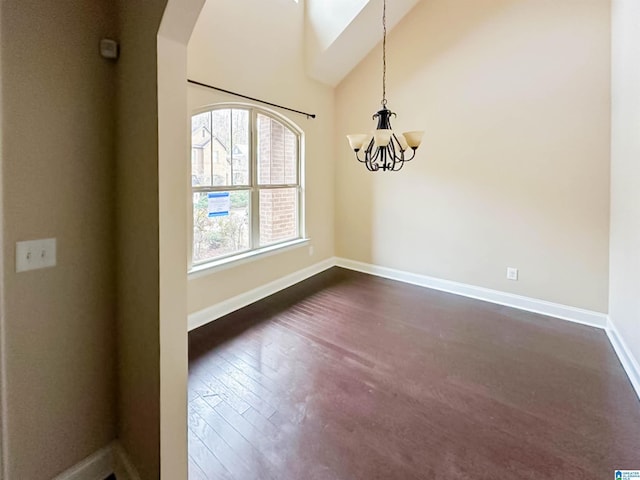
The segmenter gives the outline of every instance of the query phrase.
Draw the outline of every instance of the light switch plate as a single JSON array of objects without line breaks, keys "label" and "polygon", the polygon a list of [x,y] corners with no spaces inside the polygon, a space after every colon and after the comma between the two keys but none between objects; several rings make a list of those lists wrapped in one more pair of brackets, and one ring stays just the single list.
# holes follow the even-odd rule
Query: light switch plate
[{"label": "light switch plate", "polygon": [[52,267],[56,265],[56,238],[49,238],[43,239],[17,242],[16,247],[16,272],[21,272],[38,269]]}]

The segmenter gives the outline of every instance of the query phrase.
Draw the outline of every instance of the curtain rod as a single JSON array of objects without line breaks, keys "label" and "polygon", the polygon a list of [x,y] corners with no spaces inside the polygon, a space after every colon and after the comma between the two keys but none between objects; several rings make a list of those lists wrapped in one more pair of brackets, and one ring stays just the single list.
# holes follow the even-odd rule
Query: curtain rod
[{"label": "curtain rod", "polygon": [[266,101],[255,98],[248,96],[224,89],[203,83],[194,80],[188,79],[187,82],[196,85],[215,90],[246,99],[275,107],[296,113],[304,115],[308,118],[315,119],[317,115],[290,108]]}]

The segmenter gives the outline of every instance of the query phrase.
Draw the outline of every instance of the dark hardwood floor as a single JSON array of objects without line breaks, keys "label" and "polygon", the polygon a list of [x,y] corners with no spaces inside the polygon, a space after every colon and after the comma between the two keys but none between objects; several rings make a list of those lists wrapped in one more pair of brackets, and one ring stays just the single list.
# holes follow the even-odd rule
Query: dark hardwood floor
[{"label": "dark hardwood floor", "polygon": [[254,479],[508,479],[601,480],[613,478],[614,469],[640,469],[640,403],[602,330],[335,268],[190,333],[189,414],[189,479]]}]

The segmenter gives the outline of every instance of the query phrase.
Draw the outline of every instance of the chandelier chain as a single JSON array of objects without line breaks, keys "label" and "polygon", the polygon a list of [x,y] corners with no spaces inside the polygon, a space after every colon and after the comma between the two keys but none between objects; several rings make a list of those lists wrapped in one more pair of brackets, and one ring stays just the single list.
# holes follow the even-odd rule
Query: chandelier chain
[{"label": "chandelier chain", "polygon": [[355,134],[347,135],[349,143],[355,154],[357,160],[365,165],[368,171],[374,172],[379,171],[399,171],[405,163],[413,159],[421,142],[423,132],[416,131],[406,132],[401,134],[393,131],[391,124],[391,118],[397,115],[387,108],[386,87],[386,39],[387,35],[386,14],[386,0],[382,0],[383,4],[382,19],[383,34],[382,47],[382,98],[381,102],[382,108],[371,117],[378,122],[374,131],[369,134]]},{"label": "chandelier chain", "polygon": [[382,43],[383,51],[383,67],[382,90],[383,88],[381,105],[385,108],[387,103],[386,94],[386,38],[387,34],[386,21],[386,0],[383,0],[383,14],[382,18],[383,30],[383,45]]}]

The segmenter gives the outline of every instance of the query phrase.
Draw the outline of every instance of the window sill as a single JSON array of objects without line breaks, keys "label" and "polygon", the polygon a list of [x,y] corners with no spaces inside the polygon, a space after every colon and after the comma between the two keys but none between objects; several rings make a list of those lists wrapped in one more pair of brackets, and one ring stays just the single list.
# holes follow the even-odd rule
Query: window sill
[{"label": "window sill", "polygon": [[192,267],[188,272],[188,279],[191,280],[224,270],[230,268],[236,267],[240,265],[258,260],[276,254],[282,253],[308,245],[310,242],[310,238],[300,238],[282,243],[261,248],[222,259],[209,262]]}]

